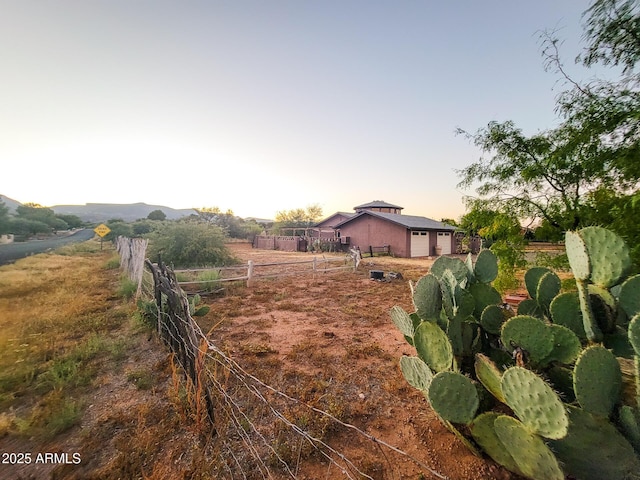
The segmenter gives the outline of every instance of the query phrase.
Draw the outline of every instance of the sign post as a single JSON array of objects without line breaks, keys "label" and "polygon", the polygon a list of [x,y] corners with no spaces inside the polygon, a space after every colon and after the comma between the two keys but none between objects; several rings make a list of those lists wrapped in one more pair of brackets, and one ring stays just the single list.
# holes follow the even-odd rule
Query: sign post
[{"label": "sign post", "polygon": [[98,236],[100,236],[101,241],[100,246],[101,244],[101,251],[102,249],[103,241],[103,237],[105,236],[111,231],[109,227],[103,224],[101,224],[95,228],[94,231]]}]

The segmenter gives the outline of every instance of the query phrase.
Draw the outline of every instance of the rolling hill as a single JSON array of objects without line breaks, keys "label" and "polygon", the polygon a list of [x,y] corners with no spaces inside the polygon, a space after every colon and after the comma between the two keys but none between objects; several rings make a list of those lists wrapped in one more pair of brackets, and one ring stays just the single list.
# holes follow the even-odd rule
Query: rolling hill
[{"label": "rolling hill", "polygon": [[126,221],[133,221],[147,217],[149,213],[155,210],[160,210],[165,213],[167,219],[172,220],[198,213],[192,209],[174,209],[169,207],[158,205],[150,205],[145,203],[125,204],[89,203],[84,205],[56,205],[51,207],[56,214],[67,214],[76,215],[84,221],[91,222],[104,222],[108,220],[117,218]]}]

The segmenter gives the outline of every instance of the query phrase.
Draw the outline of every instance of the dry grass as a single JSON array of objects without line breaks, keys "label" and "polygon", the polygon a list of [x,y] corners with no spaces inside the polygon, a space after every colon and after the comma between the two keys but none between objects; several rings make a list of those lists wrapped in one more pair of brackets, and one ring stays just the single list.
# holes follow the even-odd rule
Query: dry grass
[{"label": "dry grass", "polygon": [[113,253],[107,250],[100,251],[98,243],[88,242],[77,247],[66,247],[59,253],[37,255],[0,268],[0,408],[10,413],[4,415],[0,427],[0,434],[10,433],[48,439],[75,425],[81,416],[85,404],[80,398],[82,389],[90,385],[101,364],[107,359],[122,357],[123,341],[110,338],[108,334],[119,327],[128,319],[129,309],[116,303],[113,293],[119,282],[118,270],[105,271],[105,262]]}]

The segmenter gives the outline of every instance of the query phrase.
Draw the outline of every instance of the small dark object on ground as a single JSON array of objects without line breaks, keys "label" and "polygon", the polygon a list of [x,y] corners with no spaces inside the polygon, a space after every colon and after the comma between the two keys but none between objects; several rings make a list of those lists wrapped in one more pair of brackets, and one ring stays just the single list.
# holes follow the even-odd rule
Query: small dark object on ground
[{"label": "small dark object on ground", "polygon": [[398,272],[389,272],[387,276],[389,277],[387,278],[393,279],[402,280],[403,278],[402,274]]},{"label": "small dark object on ground", "polygon": [[384,272],[381,270],[370,270],[370,279],[379,280],[383,279],[384,277]]}]

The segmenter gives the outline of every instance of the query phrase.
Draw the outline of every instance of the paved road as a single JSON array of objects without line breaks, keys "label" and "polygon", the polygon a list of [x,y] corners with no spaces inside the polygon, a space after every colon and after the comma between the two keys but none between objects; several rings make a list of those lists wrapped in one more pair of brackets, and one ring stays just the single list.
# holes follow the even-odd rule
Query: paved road
[{"label": "paved road", "polygon": [[90,229],[83,229],[71,235],[58,238],[52,238],[44,240],[38,240],[0,245],[0,265],[10,263],[16,260],[33,254],[40,253],[60,247],[67,244],[80,242],[88,240],[95,236],[95,232]]}]

